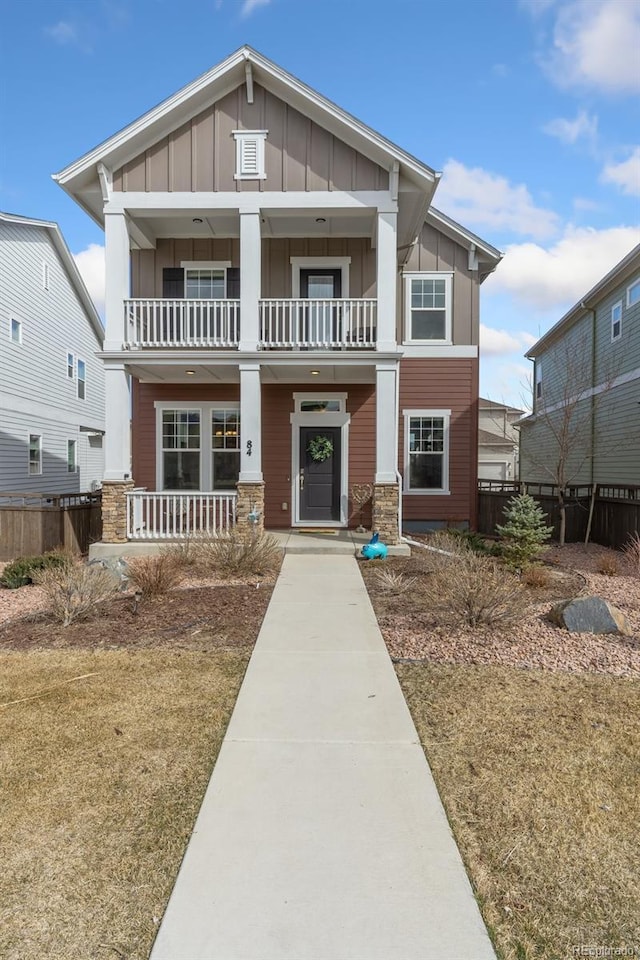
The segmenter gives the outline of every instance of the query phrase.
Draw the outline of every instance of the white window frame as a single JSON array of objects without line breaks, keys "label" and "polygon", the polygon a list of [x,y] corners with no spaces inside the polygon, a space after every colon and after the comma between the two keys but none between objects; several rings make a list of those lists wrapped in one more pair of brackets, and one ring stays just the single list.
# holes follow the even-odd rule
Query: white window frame
[{"label": "white window frame", "polygon": [[[87,397],[87,391],[86,387],[87,383],[87,368],[86,361],[79,357],[76,357],[76,395],[79,400],[85,401]],[[80,378],[80,364],[83,365],[84,376]],[[83,396],[80,396],[80,384],[83,383]]]},{"label": "white window frame", "polygon": [[241,448],[242,432],[242,425],[240,421],[236,447],[226,447],[214,448],[213,443],[212,429],[213,427],[213,416],[215,412],[237,412],[239,422],[240,406],[238,402],[227,404],[220,404],[216,402],[209,405],[207,425],[208,433],[208,440],[210,447],[210,487],[212,492],[218,492],[223,494],[233,492],[228,488],[215,489],[214,484],[215,475],[214,464],[216,454],[231,452],[238,454],[238,475],[240,471]]},{"label": "white window frame", "polygon": [[534,402],[543,398],[543,368],[542,361],[536,357],[534,365]]},{"label": "white window frame", "polygon": [[[452,345],[453,286],[453,271],[415,271],[403,274],[405,283],[404,288],[405,303],[404,308],[404,344],[420,344],[431,345],[435,344]],[[445,338],[431,339],[415,339],[411,337],[412,303],[412,281],[417,280],[445,280]]]},{"label": "white window frame", "polygon": [[[405,495],[431,496],[435,495],[439,496],[450,495],[449,482],[449,458],[451,409],[410,409],[403,410],[404,430],[404,476],[403,491]],[[413,488],[409,487],[410,479],[410,418],[441,418],[443,422],[442,480],[443,484],[441,488]]]},{"label": "white window frame", "polygon": [[300,299],[300,275],[301,269],[311,269],[316,268],[320,271],[324,268],[341,270],[341,295],[339,299],[349,299],[350,295],[349,288],[349,280],[351,257],[297,257],[291,256],[290,261],[292,272],[291,278],[292,284],[292,300]]},{"label": "white window frame", "polygon": [[[72,474],[78,473],[78,445],[77,438],[67,438],[67,473]],[[70,450],[73,450],[73,467],[70,466]]]},{"label": "white window frame", "polygon": [[[27,476],[39,476],[43,475],[43,435],[39,433],[33,433],[29,432],[28,436],[27,449],[28,456],[27,465]],[[38,439],[38,465],[39,469],[35,470],[31,470],[31,439],[35,437]]]},{"label": "white window frame", "polygon": [[50,283],[50,272],[49,265],[44,259],[42,262],[42,283],[44,291],[49,291]]},{"label": "white window frame", "polygon": [[[236,169],[234,175],[234,180],[261,180],[266,179],[265,158],[265,143],[268,130],[233,130],[232,134],[236,143]],[[248,142],[255,142],[256,169],[249,169],[245,164],[245,150]]]},{"label": "white window frame", "polygon": [[[164,411],[173,410],[188,410],[197,411],[200,415],[200,466],[199,491],[208,493],[215,492],[212,487],[213,451],[211,431],[212,423],[212,414],[214,410],[235,410],[240,411],[240,404],[239,400],[221,401],[163,401],[154,401],[156,413],[156,491],[163,490],[163,465],[162,420]],[[240,423],[240,432],[242,437],[242,423]],[[232,491],[219,491],[224,494]],[[164,491],[168,493],[181,491]]]},{"label": "white window frame", "polygon": [[[626,295],[626,303],[627,309],[640,301],[640,278],[636,278],[627,288]],[[632,299],[632,291],[634,292],[636,298]]]},{"label": "white window frame", "polygon": [[[11,342],[18,344],[22,344],[22,330],[23,326],[22,322],[14,317],[10,317],[9,334]],[[17,337],[14,337],[14,328],[17,332]]]},{"label": "white window frame", "polygon": [[[621,338],[622,332],[622,316],[623,304],[621,300],[611,306],[611,342],[616,342]],[[618,326],[618,331],[616,335],[615,331],[616,323]],[[618,315],[616,320],[616,311]]]},{"label": "white window frame", "polygon": [[221,299],[227,299],[227,270],[232,267],[232,261],[181,261],[180,266],[184,272],[184,299],[190,299],[187,295],[187,272],[190,270],[217,270],[224,271],[224,295]]},{"label": "white window frame", "polygon": [[[72,352],[67,352],[66,359],[66,365],[67,379],[71,380],[75,380],[76,360],[75,356]],[[86,366],[85,368],[85,376],[86,374]],[[71,360],[71,363],[68,362]]]}]

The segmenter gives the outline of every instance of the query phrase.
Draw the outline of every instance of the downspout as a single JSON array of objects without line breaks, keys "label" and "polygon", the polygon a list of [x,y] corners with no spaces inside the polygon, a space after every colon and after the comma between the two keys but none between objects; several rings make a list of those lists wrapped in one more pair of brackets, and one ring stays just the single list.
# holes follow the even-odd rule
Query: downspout
[{"label": "downspout", "polygon": [[596,487],[594,482],[595,468],[594,470],[595,458],[596,430],[595,421],[595,401],[596,363],[596,309],[587,307],[582,300],[580,305],[586,312],[590,312],[592,317],[591,329],[592,333],[591,344],[591,384],[590,413],[590,446],[591,450],[590,463],[590,480],[591,492],[589,513],[585,537],[585,544],[589,542],[596,496]]},{"label": "downspout", "polygon": [[398,485],[398,531],[400,543],[405,540],[402,533],[403,527],[403,479],[398,469],[399,441],[399,409],[400,387],[400,365],[398,362],[397,367],[395,408],[396,412],[395,423],[395,440],[396,462],[395,468],[396,478]]}]

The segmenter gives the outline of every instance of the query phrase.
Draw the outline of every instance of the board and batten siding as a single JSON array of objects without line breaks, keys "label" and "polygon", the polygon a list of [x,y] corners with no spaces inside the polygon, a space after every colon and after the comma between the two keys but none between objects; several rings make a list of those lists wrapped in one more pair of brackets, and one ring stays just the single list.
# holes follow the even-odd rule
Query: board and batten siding
[{"label": "board and batten siding", "polygon": [[478,384],[479,368],[477,359],[425,359],[411,358],[402,360],[400,367],[399,450],[399,470],[404,476],[404,410],[451,409],[449,436],[449,495],[405,494],[403,498],[403,518],[405,522],[467,523],[474,530],[477,518],[477,441],[478,419]]},{"label": "board and batten siding", "polygon": [[[292,274],[291,257],[319,257],[319,262],[326,257],[350,257],[349,274],[349,297],[362,298],[376,297],[376,255],[368,238],[294,238],[290,239],[262,239],[262,298],[290,298],[292,294]],[[179,267],[182,262],[226,262],[231,262],[234,267],[240,267],[239,239],[158,239],[155,250],[132,250],[132,297],[157,298],[163,295],[163,268]]]},{"label": "board and batten siding", "polygon": [[[405,274],[417,272],[436,272],[440,271],[453,273],[452,340],[455,345],[477,345],[479,341],[479,282],[477,272],[468,270],[469,253],[466,249],[429,224],[425,223],[420,234],[418,241],[413,247],[403,270]],[[398,284],[399,313],[400,321],[398,337],[401,342],[405,337],[406,283],[402,274]]]},{"label": "board and batten siding", "polygon": [[[226,191],[250,192],[259,191],[323,191],[388,190],[388,172],[259,85],[254,83],[254,103],[247,103],[246,88],[242,85],[228,94],[116,171],[113,178],[113,190],[123,192]],[[232,134],[233,130],[266,130],[265,155],[266,180],[235,180],[236,144]]]},{"label": "board and batten siding", "polygon": [[[102,439],[88,437],[80,427],[104,431],[104,376],[102,363],[95,355],[102,347],[45,227],[0,221],[0,490],[55,491],[87,490],[103,479]],[[43,435],[43,474],[28,474],[28,439],[30,433]],[[86,362],[86,400],[77,399],[77,379],[67,377],[67,352]],[[77,439],[78,470],[74,475],[67,472],[66,439]],[[21,322],[22,341],[16,344],[11,338],[11,319]],[[48,266],[48,290],[43,285],[43,262]]]}]

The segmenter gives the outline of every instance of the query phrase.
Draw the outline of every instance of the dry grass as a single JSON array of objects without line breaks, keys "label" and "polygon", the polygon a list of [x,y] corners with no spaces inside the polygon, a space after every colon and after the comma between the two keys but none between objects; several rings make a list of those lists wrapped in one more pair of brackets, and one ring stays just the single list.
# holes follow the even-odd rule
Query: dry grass
[{"label": "dry grass", "polygon": [[623,552],[626,560],[634,576],[640,577],[640,533],[636,531],[628,537],[628,539],[623,548]]},{"label": "dry grass", "polygon": [[71,562],[61,566],[50,567],[32,571],[33,582],[43,589],[51,618],[66,627],[76,621],[87,619],[95,610],[98,605],[114,597],[119,589],[118,581],[111,572],[100,566],[90,566],[80,562]]},{"label": "dry grass", "polygon": [[277,541],[273,536],[264,533],[242,532],[234,529],[229,536],[218,538],[192,538],[188,550],[188,562],[198,575],[209,575],[213,572],[222,579],[228,579],[267,575],[273,572],[281,562],[282,552]]},{"label": "dry grass", "polygon": [[[5,960],[105,960],[119,956],[132,960],[146,959],[171,888],[246,666],[247,654],[231,651],[196,653],[184,650],[177,652],[80,651],[69,649],[0,654],[0,768],[2,872],[0,878],[0,955]],[[95,675],[67,683],[62,682],[86,674]],[[37,697],[5,706],[8,701]]]},{"label": "dry grass", "polygon": [[455,627],[461,625],[475,627],[483,625],[503,629],[520,620],[528,609],[529,603],[519,579],[494,560],[477,554],[468,549],[464,549],[452,558],[436,554],[435,567],[426,582],[426,592],[430,606],[438,612],[442,624]]},{"label": "dry grass", "polygon": [[488,924],[503,960],[570,960],[577,945],[640,946],[640,884],[637,831],[640,818],[640,682],[606,677],[557,675],[492,667],[398,666],[397,671]]},{"label": "dry grass", "polygon": [[375,572],[375,583],[379,591],[383,593],[399,596],[403,595],[415,587],[417,581],[417,577],[407,577],[403,574],[388,568],[384,568]]},{"label": "dry grass", "polygon": [[605,576],[614,577],[618,575],[619,571],[618,563],[616,557],[612,555],[604,555],[599,561],[597,567],[597,572]]},{"label": "dry grass", "polygon": [[539,589],[548,587],[551,581],[551,575],[548,569],[538,564],[530,564],[524,568],[521,574],[521,582],[526,586],[535,589]]},{"label": "dry grass", "polygon": [[184,555],[180,552],[168,550],[156,555],[142,556],[130,559],[127,565],[129,580],[140,593],[146,598],[163,596],[180,583],[184,576],[185,566]]}]

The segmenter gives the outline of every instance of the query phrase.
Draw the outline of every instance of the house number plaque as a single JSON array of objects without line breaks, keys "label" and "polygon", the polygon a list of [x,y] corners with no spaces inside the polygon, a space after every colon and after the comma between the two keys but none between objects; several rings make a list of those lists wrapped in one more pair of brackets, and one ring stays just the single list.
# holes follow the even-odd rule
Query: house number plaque
[{"label": "house number plaque", "polygon": [[251,440],[247,440],[246,447],[246,454],[249,458],[252,454],[252,442]]}]

